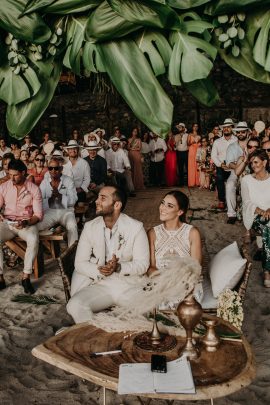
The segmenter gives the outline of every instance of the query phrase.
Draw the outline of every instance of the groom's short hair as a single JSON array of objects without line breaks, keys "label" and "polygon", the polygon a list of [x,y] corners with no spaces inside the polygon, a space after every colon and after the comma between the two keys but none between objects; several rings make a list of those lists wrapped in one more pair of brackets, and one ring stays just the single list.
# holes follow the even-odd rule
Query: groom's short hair
[{"label": "groom's short hair", "polygon": [[111,186],[113,187],[115,191],[113,193],[113,198],[114,202],[119,201],[122,203],[121,209],[121,213],[124,210],[127,202],[127,192],[126,194],[125,190],[118,186]]}]

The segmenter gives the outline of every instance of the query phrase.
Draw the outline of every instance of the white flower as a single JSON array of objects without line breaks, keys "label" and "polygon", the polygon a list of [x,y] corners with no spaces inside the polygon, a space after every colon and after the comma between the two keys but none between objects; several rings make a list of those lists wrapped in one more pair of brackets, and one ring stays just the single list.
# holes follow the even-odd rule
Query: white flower
[{"label": "white flower", "polygon": [[243,311],[241,298],[236,291],[232,291],[229,289],[227,289],[221,293],[218,298],[217,316],[229,322],[240,330],[242,325],[244,316]]}]

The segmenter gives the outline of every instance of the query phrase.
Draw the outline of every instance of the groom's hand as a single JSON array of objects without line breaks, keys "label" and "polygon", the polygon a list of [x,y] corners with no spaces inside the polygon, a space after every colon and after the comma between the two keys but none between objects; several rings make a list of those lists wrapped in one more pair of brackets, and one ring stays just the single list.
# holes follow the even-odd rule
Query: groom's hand
[{"label": "groom's hand", "polygon": [[106,276],[106,277],[111,275],[114,271],[115,272],[118,266],[118,263],[119,259],[114,255],[113,255],[111,260],[109,260],[105,266],[100,266],[98,269],[102,275]]}]

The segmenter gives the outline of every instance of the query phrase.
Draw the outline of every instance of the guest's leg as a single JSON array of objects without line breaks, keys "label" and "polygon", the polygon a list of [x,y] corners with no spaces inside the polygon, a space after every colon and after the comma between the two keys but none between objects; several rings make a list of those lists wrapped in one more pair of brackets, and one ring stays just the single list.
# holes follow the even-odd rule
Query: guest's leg
[{"label": "guest's leg", "polygon": [[178,168],[179,182],[179,186],[184,186],[184,157],[183,152],[179,151],[177,151],[177,162]]},{"label": "guest's leg", "polygon": [[228,217],[236,217],[236,191],[237,177],[234,172],[235,171],[232,171],[226,183],[226,197],[227,209],[227,213]]},{"label": "guest's leg", "polygon": [[60,211],[62,210],[58,210],[60,215],[59,219],[59,223],[66,228],[67,231],[68,243],[69,248],[74,242],[78,240],[78,231],[77,224],[74,212],[70,210],[71,211],[67,211],[64,213]]},{"label": "guest's leg", "polygon": [[225,203],[226,199],[225,194],[225,181],[228,177],[230,173],[229,171],[227,175],[221,167],[217,167],[216,170],[216,183],[218,195],[218,200],[221,202]]},{"label": "guest's leg", "polygon": [[3,256],[3,246],[4,242],[5,242],[12,239],[16,236],[16,233],[12,231],[6,223],[0,222],[0,281],[3,280],[3,261],[4,263]]},{"label": "guest's leg", "polygon": [[24,267],[23,272],[28,275],[32,274],[33,264],[35,259],[37,255],[39,246],[39,239],[38,230],[36,225],[32,225],[21,230],[18,230],[18,236],[26,242],[26,248],[24,260]]}]

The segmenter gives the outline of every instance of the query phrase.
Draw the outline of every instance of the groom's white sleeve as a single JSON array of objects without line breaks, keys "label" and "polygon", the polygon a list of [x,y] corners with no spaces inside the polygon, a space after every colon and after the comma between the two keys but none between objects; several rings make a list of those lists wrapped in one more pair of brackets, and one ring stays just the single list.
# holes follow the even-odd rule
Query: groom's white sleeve
[{"label": "groom's white sleeve", "polygon": [[149,266],[150,260],[149,245],[147,236],[145,231],[143,227],[142,227],[136,236],[134,240],[133,248],[132,253],[132,261],[126,262],[120,261],[121,267],[120,274],[125,275],[141,275],[145,274]]},{"label": "groom's white sleeve", "polygon": [[96,281],[101,274],[98,269],[98,264],[90,262],[93,244],[92,243],[93,236],[85,227],[80,237],[77,249],[75,261],[75,271],[80,274],[92,279]]}]

